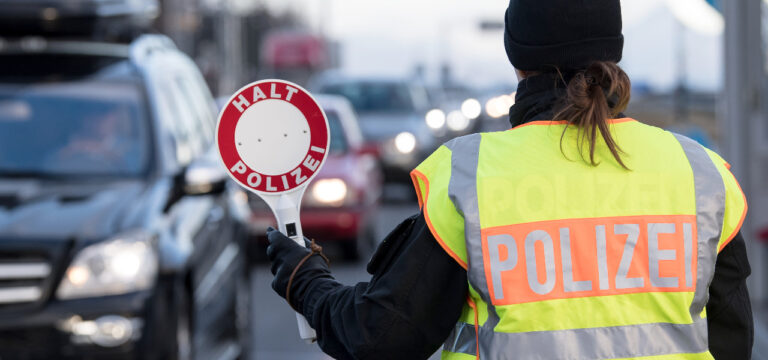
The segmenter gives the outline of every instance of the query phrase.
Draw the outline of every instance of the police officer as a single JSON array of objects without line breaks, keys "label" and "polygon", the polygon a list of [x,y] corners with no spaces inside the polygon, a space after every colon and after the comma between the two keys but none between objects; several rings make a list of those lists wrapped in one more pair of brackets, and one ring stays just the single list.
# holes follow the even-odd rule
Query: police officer
[{"label": "police officer", "polygon": [[315,245],[311,251],[297,245],[277,231],[268,231],[275,290],[317,330],[319,344],[326,353],[340,359],[425,359],[442,344],[444,359],[607,359],[624,358],[705,359],[750,359],[753,334],[750,305],[745,281],[750,272],[740,228],[747,210],[744,196],[723,158],[688,138],[647,125],[622,115],[630,99],[630,80],[617,64],[622,55],[620,0],[511,0],[506,15],[505,48],[520,80],[515,104],[510,111],[511,131],[467,135],[445,143],[412,172],[422,212],[404,221],[388,235],[368,265],[372,280],[347,287],[335,281]]}]

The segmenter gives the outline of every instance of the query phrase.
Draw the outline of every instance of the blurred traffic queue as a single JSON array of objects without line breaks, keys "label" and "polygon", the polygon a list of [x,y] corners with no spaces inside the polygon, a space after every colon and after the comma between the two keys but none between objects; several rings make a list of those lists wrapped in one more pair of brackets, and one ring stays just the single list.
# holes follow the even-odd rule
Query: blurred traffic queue
[{"label": "blurred traffic queue", "polygon": [[400,78],[369,76],[352,76],[335,72],[327,72],[315,78],[309,87],[316,92],[341,96],[349,101],[358,115],[366,150],[379,158],[386,182],[410,183],[409,172],[439,145],[436,136],[424,121],[424,114],[428,111],[430,102],[426,89],[415,82]]}]

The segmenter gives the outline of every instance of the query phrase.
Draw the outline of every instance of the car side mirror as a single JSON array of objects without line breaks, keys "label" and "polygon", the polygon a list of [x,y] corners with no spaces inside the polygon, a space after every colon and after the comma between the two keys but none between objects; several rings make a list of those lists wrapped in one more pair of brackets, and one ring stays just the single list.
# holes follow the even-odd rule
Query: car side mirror
[{"label": "car side mirror", "polygon": [[221,193],[225,190],[226,184],[228,177],[225,170],[219,163],[205,159],[201,159],[201,161],[194,162],[186,168],[183,179],[183,190],[186,195],[205,195]]}]

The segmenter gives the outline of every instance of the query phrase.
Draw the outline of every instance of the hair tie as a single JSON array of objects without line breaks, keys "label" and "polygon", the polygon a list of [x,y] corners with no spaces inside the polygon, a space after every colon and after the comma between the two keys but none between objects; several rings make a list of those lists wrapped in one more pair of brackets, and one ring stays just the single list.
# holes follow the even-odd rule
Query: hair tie
[{"label": "hair tie", "polygon": [[597,79],[592,75],[590,74],[585,74],[585,79],[588,85],[591,86],[598,85]]}]

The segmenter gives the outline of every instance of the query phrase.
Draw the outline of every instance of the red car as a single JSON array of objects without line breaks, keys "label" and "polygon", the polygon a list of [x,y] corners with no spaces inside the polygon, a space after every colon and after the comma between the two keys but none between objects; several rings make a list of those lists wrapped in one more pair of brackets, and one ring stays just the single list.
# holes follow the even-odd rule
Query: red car
[{"label": "red car", "polygon": [[[326,244],[333,242],[341,244],[345,257],[353,259],[370,255],[376,244],[373,219],[382,193],[382,175],[375,158],[363,145],[363,137],[357,121],[357,117],[348,100],[340,96],[320,95],[315,97],[325,112],[328,119],[331,134],[330,153],[321,170],[309,186],[302,201],[301,222],[304,234],[308,237],[314,237]],[[274,216],[265,203],[257,196],[251,194],[250,201],[253,211],[251,226],[254,234],[261,235],[268,226],[275,226]]]}]

